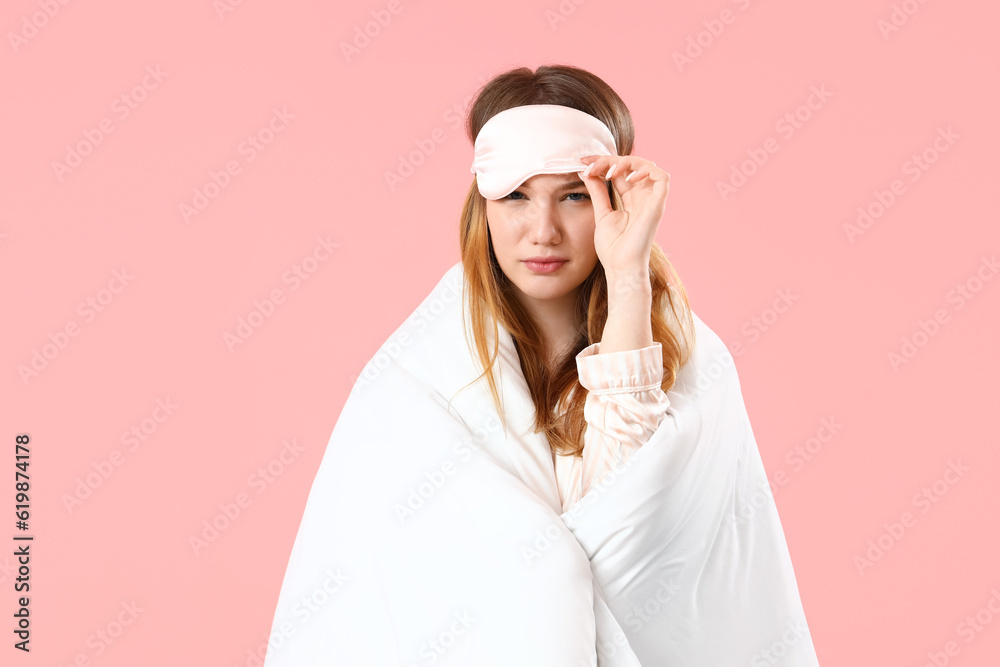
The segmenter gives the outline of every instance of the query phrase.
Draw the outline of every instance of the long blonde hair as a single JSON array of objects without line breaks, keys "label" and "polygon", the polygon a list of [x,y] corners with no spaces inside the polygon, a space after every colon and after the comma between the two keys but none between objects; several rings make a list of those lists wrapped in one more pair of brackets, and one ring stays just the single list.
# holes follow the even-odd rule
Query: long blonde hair
[{"label": "long blonde hair", "polygon": [[[582,284],[577,302],[578,322],[583,322],[574,345],[550,373],[544,362],[545,345],[535,320],[512,294],[512,284],[500,268],[493,250],[487,224],[486,203],[474,179],[463,206],[460,224],[460,245],[467,295],[463,308],[463,323],[467,303],[477,355],[484,370],[473,382],[485,377],[506,433],[506,422],[492,369],[498,354],[498,321],[510,332],[535,408],[534,431],[544,433],[555,453],[580,456],[583,449],[585,389],[579,383],[575,356],[586,347],[600,340],[608,314],[607,282],[600,261]],[[572,107],[593,115],[606,124],[614,135],[619,156],[632,154],[634,131],[631,116],[623,101],[603,80],[588,71],[568,65],[539,66],[535,72],[524,66],[498,75],[480,89],[467,117],[466,130],[472,144],[488,118],[506,109],[527,104],[557,104]],[[654,341],[661,342],[664,373],[661,387],[665,392],[673,386],[680,367],[688,360],[695,341],[688,298],[676,272],[659,245],[653,242],[649,264],[652,293],[651,326]],[[622,209],[621,199],[608,182],[609,197],[614,210]],[[494,331],[492,351],[487,346],[487,325]]]}]

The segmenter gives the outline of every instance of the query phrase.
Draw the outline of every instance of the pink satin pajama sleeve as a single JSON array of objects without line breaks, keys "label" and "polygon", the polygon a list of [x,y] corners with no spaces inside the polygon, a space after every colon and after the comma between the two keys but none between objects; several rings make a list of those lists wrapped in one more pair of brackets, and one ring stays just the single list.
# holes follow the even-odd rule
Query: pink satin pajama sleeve
[{"label": "pink satin pajama sleeve", "polygon": [[648,347],[602,354],[598,342],[580,351],[576,358],[580,383],[588,392],[584,409],[586,424],[582,457],[556,455],[554,463],[562,508],[565,512],[599,482],[606,472],[624,462],[646,442],[662,421],[670,401],[660,387],[663,376],[661,343],[657,342]]}]

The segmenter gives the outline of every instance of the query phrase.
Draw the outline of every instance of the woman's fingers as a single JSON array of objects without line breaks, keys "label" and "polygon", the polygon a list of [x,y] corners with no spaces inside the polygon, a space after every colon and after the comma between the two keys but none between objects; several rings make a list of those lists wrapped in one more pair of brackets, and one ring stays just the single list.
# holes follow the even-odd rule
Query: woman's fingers
[{"label": "woman's fingers", "polygon": [[599,166],[595,166],[596,162],[588,166],[589,174],[585,171],[581,173],[583,182],[589,193],[595,213],[595,220],[599,221],[614,210],[611,205],[610,199],[603,176],[605,172],[598,172]]},{"label": "woman's fingers", "polygon": [[[657,169],[656,163],[636,156],[620,156],[592,155],[581,158],[581,161],[587,163],[588,167],[580,172],[582,177],[596,179],[604,181],[611,180],[615,183],[626,183],[633,184],[661,171]],[[657,180],[654,175],[653,180]]]},{"label": "woman's fingers", "polygon": [[645,177],[649,175],[649,170],[641,168],[633,171],[626,175],[624,180],[628,182],[633,183],[637,182],[641,180]]},{"label": "woman's fingers", "polygon": [[640,163],[646,161],[634,156],[617,156],[598,155],[579,158],[583,162],[588,163],[588,168],[581,173],[587,177],[599,178],[603,180],[610,180],[640,166]]}]

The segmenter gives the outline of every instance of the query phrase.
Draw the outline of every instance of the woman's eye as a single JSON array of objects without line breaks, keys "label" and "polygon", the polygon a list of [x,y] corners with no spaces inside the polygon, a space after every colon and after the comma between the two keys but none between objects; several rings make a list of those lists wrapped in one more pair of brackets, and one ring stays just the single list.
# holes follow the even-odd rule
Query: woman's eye
[{"label": "woman's eye", "polygon": [[[526,197],[519,191],[514,191],[503,198],[517,201],[518,200],[522,200]],[[571,197],[576,196],[585,198],[589,199],[590,198],[588,194],[580,192],[576,192],[572,193],[568,193],[567,197]],[[583,199],[571,199],[571,201],[583,201]]]}]

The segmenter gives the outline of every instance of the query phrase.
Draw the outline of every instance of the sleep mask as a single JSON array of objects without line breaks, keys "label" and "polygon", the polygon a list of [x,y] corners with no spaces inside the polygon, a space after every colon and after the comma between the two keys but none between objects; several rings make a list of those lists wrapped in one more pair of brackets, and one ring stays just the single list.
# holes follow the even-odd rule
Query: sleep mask
[{"label": "sleep mask", "polygon": [[613,134],[603,122],[588,113],[564,105],[538,104],[517,106],[497,113],[484,124],[476,138],[471,172],[475,173],[479,191],[485,199],[500,199],[511,193],[528,178],[537,174],[566,173],[582,171],[588,167],[579,160],[587,155],[618,155]]}]

